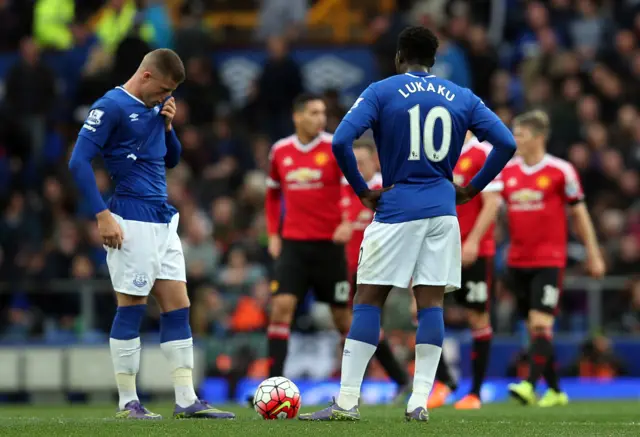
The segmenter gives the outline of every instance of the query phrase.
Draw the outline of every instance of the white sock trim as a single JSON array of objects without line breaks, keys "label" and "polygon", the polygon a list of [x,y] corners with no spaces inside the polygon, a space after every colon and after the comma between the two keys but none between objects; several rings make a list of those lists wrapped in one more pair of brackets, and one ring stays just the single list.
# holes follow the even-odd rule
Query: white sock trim
[{"label": "white sock trim", "polygon": [[407,411],[411,412],[417,408],[422,407],[426,408],[428,398],[434,383],[436,371],[439,363],[442,351],[442,347],[431,344],[416,344],[415,351],[415,368],[413,386],[413,390],[407,405]]}]

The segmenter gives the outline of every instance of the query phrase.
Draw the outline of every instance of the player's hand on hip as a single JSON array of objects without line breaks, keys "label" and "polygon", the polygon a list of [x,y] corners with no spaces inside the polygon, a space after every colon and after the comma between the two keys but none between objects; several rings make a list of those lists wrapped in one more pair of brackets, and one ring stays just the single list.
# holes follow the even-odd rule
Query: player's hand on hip
[{"label": "player's hand on hip", "polygon": [[591,277],[596,279],[600,279],[604,276],[606,272],[606,268],[605,263],[602,256],[599,255],[588,258],[587,263],[587,269]]},{"label": "player's hand on hip", "polygon": [[117,221],[111,214],[109,210],[105,210],[97,215],[97,222],[99,233],[105,246],[116,249],[121,249],[124,237],[122,229]]},{"label": "player's hand on hip", "polygon": [[344,221],[335,229],[333,236],[333,242],[340,244],[345,244],[349,242],[351,238],[353,231],[353,227],[350,222]]},{"label": "player's hand on hip", "polygon": [[472,186],[468,185],[463,187],[456,184],[454,184],[456,196],[456,204],[459,205],[466,203],[473,199],[479,192],[479,191]]},{"label": "player's hand on hip", "polygon": [[176,113],[177,108],[174,97],[170,97],[163,105],[162,109],[160,113],[162,115],[165,117],[165,124],[166,130],[170,130],[171,128],[172,121]]},{"label": "player's hand on hip", "polygon": [[280,236],[276,235],[270,235],[268,239],[268,251],[271,257],[275,259],[278,258],[281,252],[282,244]]},{"label": "player's hand on hip", "polygon": [[461,261],[463,267],[467,267],[475,263],[478,257],[479,247],[479,243],[475,241],[471,240],[466,240],[462,246],[462,254]]},{"label": "player's hand on hip", "polygon": [[359,194],[359,197],[364,206],[374,211],[376,210],[379,201],[384,193],[392,189],[394,186],[392,186],[380,189],[373,189],[375,190],[368,189]]}]

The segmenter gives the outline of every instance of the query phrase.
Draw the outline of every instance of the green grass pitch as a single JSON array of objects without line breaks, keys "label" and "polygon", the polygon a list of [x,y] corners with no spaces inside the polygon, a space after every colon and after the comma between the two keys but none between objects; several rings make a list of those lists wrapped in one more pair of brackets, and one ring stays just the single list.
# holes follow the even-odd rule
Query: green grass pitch
[{"label": "green grass pitch", "polygon": [[[404,423],[402,407],[380,406],[365,406],[361,408],[362,420],[356,423],[349,422],[311,423],[296,420],[278,421],[263,421],[252,410],[234,405],[227,408],[239,414],[235,421],[197,420],[128,421],[113,418],[114,408],[110,406],[70,406],[50,407],[0,406],[0,436],[92,437],[109,436],[135,437],[140,436],[170,436],[174,437],[191,436],[251,437],[256,436],[282,437],[289,436],[330,436],[367,437],[390,436],[406,437],[411,436],[493,436],[497,437],[546,436],[558,437],[569,436],[640,436],[640,402],[629,401],[625,402],[573,402],[569,406],[550,409],[522,406],[508,403],[487,405],[482,410],[465,412],[446,407],[432,411],[430,423]],[[167,405],[150,405],[152,411],[171,417],[171,407]]]}]

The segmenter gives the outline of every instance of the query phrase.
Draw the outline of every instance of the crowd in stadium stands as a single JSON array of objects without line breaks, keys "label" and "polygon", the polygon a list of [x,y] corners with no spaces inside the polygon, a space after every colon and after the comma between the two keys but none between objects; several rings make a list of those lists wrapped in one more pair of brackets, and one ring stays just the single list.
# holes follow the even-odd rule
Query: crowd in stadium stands
[{"label": "crowd in stadium stands", "polygon": [[[173,122],[183,144],[182,164],[169,173],[169,199],[179,210],[193,311],[194,334],[223,338],[231,333],[261,333],[265,325],[271,263],[265,251],[264,191],[269,148],[275,140],[292,133],[291,100],[304,89],[301,70],[288,54],[290,44],[304,45],[304,18],[310,1],[263,1],[255,44],[267,49],[269,56],[243,107],[236,107],[209,54],[229,41],[213,39],[214,29],[207,28],[200,19],[207,1],[185,1],[175,25],[163,1],[125,0],[0,0],[0,51],[20,54],[3,79],[0,119],[0,279],[0,330],[4,339],[78,334],[81,323],[79,294],[61,292],[57,279],[107,278],[105,255],[87,206],[76,196],[65,167],[68,155],[89,105],[111,87],[125,81],[150,47],[173,47],[184,58],[188,80],[176,91],[178,112]],[[634,276],[640,263],[640,0],[565,0],[531,1],[508,0],[484,1],[413,0],[397,2],[396,11],[387,16],[372,16],[369,30],[381,77],[392,74],[396,36],[405,25],[421,23],[437,30],[442,42],[433,72],[474,90],[507,123],[524,109],[543,108],[552,118],[549,152],[570,160],[580,173],[608,263],[609,274]],[[608,295],[603,310],[606,329],[640,333],[640,287],[631,280],[627,291]],[[74,48],[85,48],[82,69],[69,74],[76,79],[63,90],[46,57],[51,51],[72,53]],[[561,329],[585,330],[587,309],[585,293],[563,294]],[[496,332],[514,331],[514,301],[499,281],[492,313]],[[397,295],[386,315],[388,328],[401,330],[412,325],[408,317],[409,296]],[[98,331],[108,332],[114,301],[107,291],[96,298],[95,325]],[[328,130],[334,130],[345,111],[337,90],[327,90]],[[296,326],[307,331],[324,320],[304,305]],[[570,271],[580,275],[581,245],[570,243]],[[447,309],[447,322],[451,328],[462,327],[463,313],[453,306]],[[111,190],[109,176],[98,166],[96,179],[106,199]],[[500,246],[497,269],[501,273],[508,236],[498,231]],[[151,332],[157,328],[157,314],[151,314],[146,329]],[[109,291],[108,281],[99,286]]]}]

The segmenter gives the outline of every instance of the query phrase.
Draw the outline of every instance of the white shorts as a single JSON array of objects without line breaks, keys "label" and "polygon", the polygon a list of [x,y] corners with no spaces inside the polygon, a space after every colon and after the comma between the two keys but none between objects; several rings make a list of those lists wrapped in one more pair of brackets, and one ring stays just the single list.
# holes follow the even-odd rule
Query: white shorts
[{"label": "white shorts", "polygon": [[143,222],[130,220],[124,220],[121,216],[111,213],[123,230],[124,238],[121,250],[107,248],[107,263],[114,291],[129,295],[144,296],[149,295],[156,279],[172,280],[186,282],[186,275],[185,262],[181,242],[177,232],[179,220],[179,214],[174,215],[169,224]]},{"label": "white shorts", "polygon": [[445,286],[445,292],[450,292],[460,288],[461,280],[461,243],[458,219],[454,216],[441,216],[407,222],[390,224],[373,222],[366,228],[361,248],[357,277],[357,284],[388,285],[406,289],[412,280],[414,285]]}]

